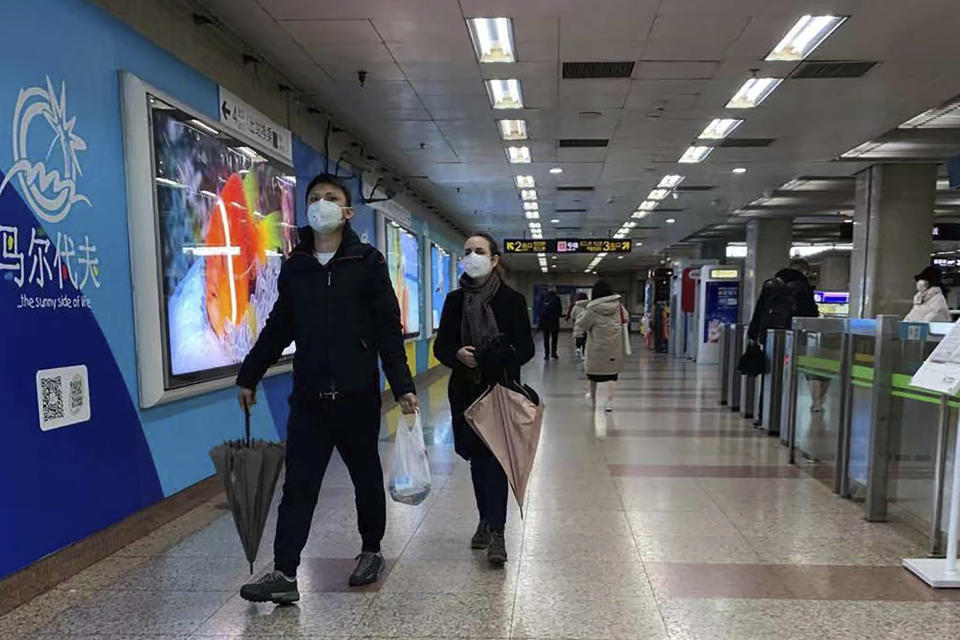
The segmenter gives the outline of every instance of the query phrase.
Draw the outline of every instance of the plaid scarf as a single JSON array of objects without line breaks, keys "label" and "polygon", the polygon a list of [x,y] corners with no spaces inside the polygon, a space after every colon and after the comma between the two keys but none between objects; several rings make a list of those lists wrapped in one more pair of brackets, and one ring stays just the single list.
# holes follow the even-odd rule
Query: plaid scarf
[{"label": "plaid scarf", "polygon": [[480,347],[487,341],[499,335],[499,329],[490,302],[499,290],[502,283],[500,275],[494,270],[485,281],[479,282],[475,281],[465,274],[461,276],[459,283],[461,288],[464,292],[464,299],[461,330],[461,340],[463,345],[468,346]]}]

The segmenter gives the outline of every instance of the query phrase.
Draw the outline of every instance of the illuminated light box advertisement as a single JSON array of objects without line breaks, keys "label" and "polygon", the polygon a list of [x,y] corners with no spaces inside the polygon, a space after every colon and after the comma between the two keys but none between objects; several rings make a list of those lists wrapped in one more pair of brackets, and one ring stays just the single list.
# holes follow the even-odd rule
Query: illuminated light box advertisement
[{"label": "illuminated light box advertisement", "polygon": [[[259,152],[214,123],[207,122],[187,108],[141,84],[137,93],[125,79],[125,102],[125,121],[125,135],[131,140],[127,158],[130,183],[131,250],[133,255],[135,300],[141,375],[147,375],[151,389],[146,395],[141,382],[142,405],[147,406],[172,398],[169,392],[215,381],[226,387],[255,342],[277,298],[277,281],[282,263],[297,241],[294,210],[295,180],[292,168]],[[149,163],[138,159],[143,150],[133,152],[134,147],[145,147]],[[284,353],[288,360],[295,348],[292,344]],[[152,276],[156,284],[140,286]],[[159,353],[149,343],[160,342]]]},{"label": "illuminated light box advertisement", "polygon": [[386,255],[390,277],[399,301],[401,312],[401,319],[404,337],[417,337],[421,331],[420,304],[420,242],[415,235],[393,222],[388,220],[386,224]]},{"label": "illuminated light box advertisement", "polygon": [[443,305],[447,295],[451,290],[451,284],[450,280],[452,261],[452,256],[442,248],[432,244],[431,248],[432,288],[432,318],[434,331],[439,328]]},{"label": "illuminated light box advertisement", "polygon": [[545,239],[541,240],[529,239],[508,239],[504,241],[505,252],[509,254],[548,253],[566,254],[573,253],[585,253],[589,254],[604,253],[631,253],[633,242],[629,239]]}]

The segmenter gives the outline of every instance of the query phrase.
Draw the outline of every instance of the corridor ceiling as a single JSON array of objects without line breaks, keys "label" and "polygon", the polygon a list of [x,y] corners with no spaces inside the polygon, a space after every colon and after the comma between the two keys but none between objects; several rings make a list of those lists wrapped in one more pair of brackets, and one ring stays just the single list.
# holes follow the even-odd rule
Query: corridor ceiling
[{"label": "corridor ceiling", "polygon": [[[948,103],[960,95],[960,15],[953,0],[351,0],[193,0],[289,79],[305,101],[330,113],[375,155],[464,229],[486,229],[502,237],[529,234],[514,176],[531,174],[536,182],[544,237],[607,236],[616,232],[665,174],[684,175],[682,186],[630,233],[644,245],[616,267],[635,265],[713,225],[736,223],[745,215],[803,215],[824,223],[851,204],[849,178],[889,150],[895,160],[908,143],[910,159],[942,159],[960,151],[960,128],[906,131],[897,127],[926,110]],[[849,17],[804,61],[764,61],[772,49],[804,14]],[[517,62],[479,64],[466,20],[475,17],[511,17]],[[700,164],[678,164],[678,160],[713,118],[741,118],[745,120]],[[725,105],[751,74],[785,79],[757,109],[725,109]],[[524,109],[492,109],[484,79],[519,79]],[[617,62],[625,77],[569,79],[576,62]],[[503,142],[496,122],[500,118],[526,119],[529,141]],[[508,164],[505,146],[527,144],[533,161],[529,164]],[[892,144],[849,159],[844,154],[894,131]],[[785,184],[812,176],[822,180],[797,194],[784,194]],[[588,256],[562,259],[560,269],[584,269]],[[807,67],[819,62],[862,62],[875,64]],[[942,118],[944,126],[960,127],[956,118]],[[366,71],[363,87],[357,72]],[[535,269],[535,260],[520,263]]]}]

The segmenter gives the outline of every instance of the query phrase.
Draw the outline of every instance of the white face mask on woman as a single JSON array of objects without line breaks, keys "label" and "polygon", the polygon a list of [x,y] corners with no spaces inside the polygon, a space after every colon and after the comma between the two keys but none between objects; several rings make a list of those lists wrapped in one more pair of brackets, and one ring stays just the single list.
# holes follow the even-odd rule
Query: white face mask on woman
[{"label": "white face mask on woman", "polygon": [[471,253],[464,257],[462,262],[465,272],[471,279],[476,280],[482,279],[486,277],[492,272],[493,268],[491,257],[487,255],[475,253]]},{"label": "white face mask on woman", "polygon": [[916,288],[919,293],[924,293],[931,287],[928,281],[921,279],[916,281]]},{"label": "white face mask on woman", "polygon": [[344,223],[344,219],[341,206],[335,202],[327,200],[319,200],[309,204],[307,212],[309,225],[317,232],[321,234],[327,234],[337,231]]}]

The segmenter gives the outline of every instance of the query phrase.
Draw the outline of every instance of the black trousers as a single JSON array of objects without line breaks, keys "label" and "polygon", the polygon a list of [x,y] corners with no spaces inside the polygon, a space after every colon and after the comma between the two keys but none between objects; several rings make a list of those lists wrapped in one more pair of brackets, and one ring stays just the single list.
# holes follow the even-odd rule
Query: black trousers
[{"label": "black trousers", "polygon": [[381,412],[380,394],[372,392],[343,397],[335,401],[312,402],[308,404],[298,401],[291,402],[286,449],[286,474],[279,510],[274,552],[276,569],[293,576],[300,562],[300,555],[307,541],[323,478],[334,449],[338,451],[347,468],[354,486],[359,528],[364,551],[378,552],[385,531],[386,505],[381,464],[378,447]]},{"label": "black trousers", "polygon": [[557,354],[559,335],[559,328],[541,328],[543,334],[544,352],[545,356],[548,356]]},{"label": "black trousers", "polygon": [[487,521],[493,531],[502,532],[505,528],[509,487],[506,475],[497,459],[491,455],[474,457],[470,460],[472,480],[480,519]]}]

